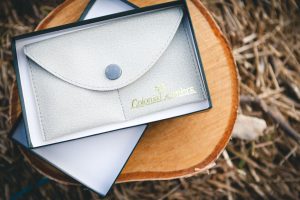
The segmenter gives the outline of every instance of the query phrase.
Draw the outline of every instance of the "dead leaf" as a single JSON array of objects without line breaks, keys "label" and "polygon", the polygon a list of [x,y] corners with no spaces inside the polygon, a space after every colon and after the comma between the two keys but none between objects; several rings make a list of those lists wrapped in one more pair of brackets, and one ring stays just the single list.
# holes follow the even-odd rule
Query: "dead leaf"
[{"label": "dead leaf", "polygon": [[267,127],[265,120],[259,118],[247,116],[241,114],[237,116],[237,118],[233,131],[233,137],[246,140],[254,140],[263,134],[264,131]]}]

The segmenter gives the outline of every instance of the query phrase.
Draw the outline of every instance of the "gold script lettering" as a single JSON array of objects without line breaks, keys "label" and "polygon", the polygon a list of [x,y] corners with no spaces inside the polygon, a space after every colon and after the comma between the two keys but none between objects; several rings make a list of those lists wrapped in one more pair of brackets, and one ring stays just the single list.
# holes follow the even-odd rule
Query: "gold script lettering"
[{"label": "gold script lettering", "polygon": [[168,91],[165,86],[164,83],[154,87],[155,94],[151,97],[144,97],[140,99],[136,98],[132,100],[131,107],[133,109],[139,108],[150,105],[165,101],[167,101],[176,98],[185,96],[192,95],[197,93],[194,87],[180,88],[173,91]]}]

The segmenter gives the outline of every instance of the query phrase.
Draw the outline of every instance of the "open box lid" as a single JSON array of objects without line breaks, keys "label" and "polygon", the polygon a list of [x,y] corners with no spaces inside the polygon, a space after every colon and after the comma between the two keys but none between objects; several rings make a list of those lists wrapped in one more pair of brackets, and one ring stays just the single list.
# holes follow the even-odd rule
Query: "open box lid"
[{"label": "open box lid", "polygon": [[[147,124],[130,128],[114,131],[108,134],[102,134],[80,139],[33,149],[29,150],[33,153],[46,162],[65,173],[71,177],[97,193],[102,196],[105,196],[117,178],[133,151],[146,128]],[[82,20],[91,17],[95,17],[118,12],[129,10],[133,8],[132,5],[126,3],[119,0],[94,0],[88,5],[81,18]],[[28,148],[27,138],[24,121],[21,117],[12,133],[12,138],[24,147]]]}]

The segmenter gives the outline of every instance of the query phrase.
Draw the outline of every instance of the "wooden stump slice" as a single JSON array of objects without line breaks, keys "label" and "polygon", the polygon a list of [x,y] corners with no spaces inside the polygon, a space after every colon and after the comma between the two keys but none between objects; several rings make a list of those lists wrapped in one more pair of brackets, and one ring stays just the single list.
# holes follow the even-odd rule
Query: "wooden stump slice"
[{"label": "wooden stump slice", "polygon": [[[144,180],[151,180],[170,179],[189,176],[209,169],[225,147],[230,138],[232,129],[236,118],[238,105],[238,84],[236,68],[231,51],[227,42],[217,25],[205,7],[197,0],[189,0],[188,4],[207,80],[211,96],[213,108],[207,111],[197,113],[186,116],[154,123],[150,124],[122,172],[116,182],[124,182]],[[48,28],[76,21],[80,16],[87,4],[89,0],[67,0],[50,13],[38,26],[37,30]],[[52,179],[62,183],[71,184],[76,184],[76,182],[45,162],[33,155],[23,148],[20,148],[24,156],[30,164],[40,172]],[[11,120],[12,124],[15,123],[17,118],[21,112],[17,89],[15,84],[12,92],[10,105]],[[142,7],[164,2],[164,0],[133,0],[130,2]]]}]

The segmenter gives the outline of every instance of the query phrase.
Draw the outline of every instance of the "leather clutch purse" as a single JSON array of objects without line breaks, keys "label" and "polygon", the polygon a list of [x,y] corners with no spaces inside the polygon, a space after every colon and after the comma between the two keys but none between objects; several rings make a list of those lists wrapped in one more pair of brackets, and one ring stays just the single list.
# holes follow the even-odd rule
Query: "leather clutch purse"
[{"label": "leather clutch purse", "polygon": [[86,26],[76,31],[70,31],[48,39],[25,45],[24,50],[27,59],[32,89],[34,96],[36,109],[41,132],[45,141],[82,131],[108,125],[128,122],[133,120],[144,119],[143,122],[147,122],[147,116],[181,106],[199,102],[207,101],[209,97],[200,63],[192,33],[189,19],[181,6],[153,10],[102,21],[90,26]]}]

